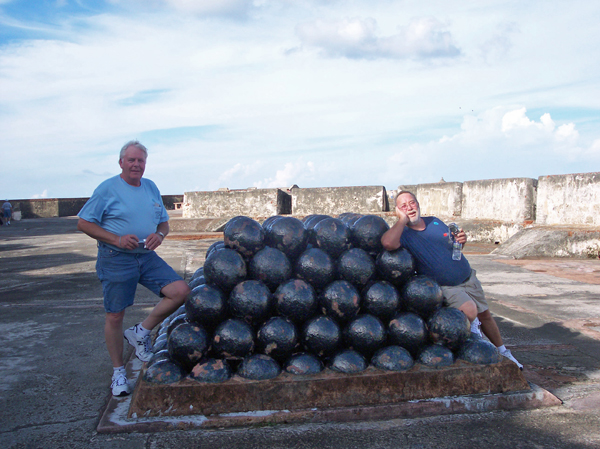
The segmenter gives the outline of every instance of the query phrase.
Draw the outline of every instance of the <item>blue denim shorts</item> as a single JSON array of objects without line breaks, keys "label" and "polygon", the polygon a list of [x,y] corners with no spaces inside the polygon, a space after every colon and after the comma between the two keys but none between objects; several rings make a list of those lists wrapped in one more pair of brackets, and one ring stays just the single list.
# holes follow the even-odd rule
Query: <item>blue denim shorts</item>
[{"label": "blue denim shorts", "polygon": [[102,284],[104,297],[104,308],[107,313],[117,313],[122,311],[133,304],[138,282],[159,296],[164,296],[160,293],[162,288],[174,282],[182,279],[170,266],[153,251],[149,251],[145,253],[129,253],[117,251],[101,243],[98,246],[98,256],[96,266],[97,275]]}]

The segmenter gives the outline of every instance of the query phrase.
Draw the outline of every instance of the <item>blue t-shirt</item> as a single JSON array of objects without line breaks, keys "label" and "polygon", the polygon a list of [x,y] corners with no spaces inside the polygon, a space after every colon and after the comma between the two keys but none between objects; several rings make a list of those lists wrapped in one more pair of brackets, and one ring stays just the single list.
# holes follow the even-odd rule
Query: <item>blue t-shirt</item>
[{"label": "blue t-shirt", "polygon": [[401,236],[401,246],[409,250],[416,260],[416,269],[418,274],[428,276],[442,286],[456,286],[466,281],[471,274],[471,268],[468,261],[464,256],[458,261],[452,259],[452,244],[449,239],[450,231],[447,225],[435,217],[423,217],[426,228],[419,232],[406,226]]},{"label": "blue t-shirt", "polygon": [[[142,177],[140,187],[132,186],[123,180],[119,174],[104,181],[96,188],[91,197],[82,208],[78,215],[81,219],[97,224],[104,229],[119,236],[133,233],[140,240],[146,239],[148,235],[154,233],[160,223],[168,221],[169,217],[163,204],[159,190],[153,182]],[[133,252],[148,252],[144,249],[126,250],[111,245],[107,246],[120,251]]]}]

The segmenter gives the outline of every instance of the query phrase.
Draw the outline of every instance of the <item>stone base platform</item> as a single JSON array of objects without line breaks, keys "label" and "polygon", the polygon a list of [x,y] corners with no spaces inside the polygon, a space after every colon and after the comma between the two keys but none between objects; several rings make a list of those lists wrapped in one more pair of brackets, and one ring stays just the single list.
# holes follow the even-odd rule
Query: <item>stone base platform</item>
[{"label": "stone base platform", "polygon": [[[316,376],[299,376],[283,373],[275,379],[264,381],[252,381],[235,376],[225,383],[207,384],[185,379],[175,384],[165,385],[152,384],[139,380],[132,396],[125,398],[111,398],[96,430],[103,433],[140,431],[145,432],[191,428],[216,428],[293,423],[338,422],[410,418],[459,413],[476,413],[494,410],[528,409],[560,405],[561,401],[547,391],[527,382],[520,370],[510,361],[504,360],[496,365],[474,365],[460,361],[449,367],[433,369],[418,365],[405,372],[384,372],[371,367],[359,374],[349,375],[326,370]],[[134,379],[141,369],[140,361],[134,360],[130,364],[130,379]]]}]

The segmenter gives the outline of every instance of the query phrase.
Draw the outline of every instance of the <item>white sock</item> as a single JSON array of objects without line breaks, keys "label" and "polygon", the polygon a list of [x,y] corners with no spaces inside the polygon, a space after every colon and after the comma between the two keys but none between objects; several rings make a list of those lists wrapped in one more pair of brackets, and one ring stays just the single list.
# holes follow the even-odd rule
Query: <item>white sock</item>
[{"label": "white sock", "polygon": [[505,345],[502,345],[498,347],[497,348],[501,355],[502,354],[507,351],[507,347],[506,349]]},{"label": "white sock", "polygon": [[118,374],[125,374],[126,372],[124,365],[119,367],[113,367],[113,377],[114,377]]},{"label": "white sock", "polygon": [[142,337],[144,337],[150,334],[151,332],[151,330],[145,329],[140,322],[137,326],[137,328],[136,333]]}]

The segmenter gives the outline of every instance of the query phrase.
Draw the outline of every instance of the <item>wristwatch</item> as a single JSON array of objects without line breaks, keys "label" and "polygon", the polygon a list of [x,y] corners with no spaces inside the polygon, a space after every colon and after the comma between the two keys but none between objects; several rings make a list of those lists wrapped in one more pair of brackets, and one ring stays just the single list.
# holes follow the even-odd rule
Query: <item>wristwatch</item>
[{"label": "wristwatch", "polygon": [[165,234],[160,231],[157,231],[156,234],[160,235],[163,239],[165,238]]}]

